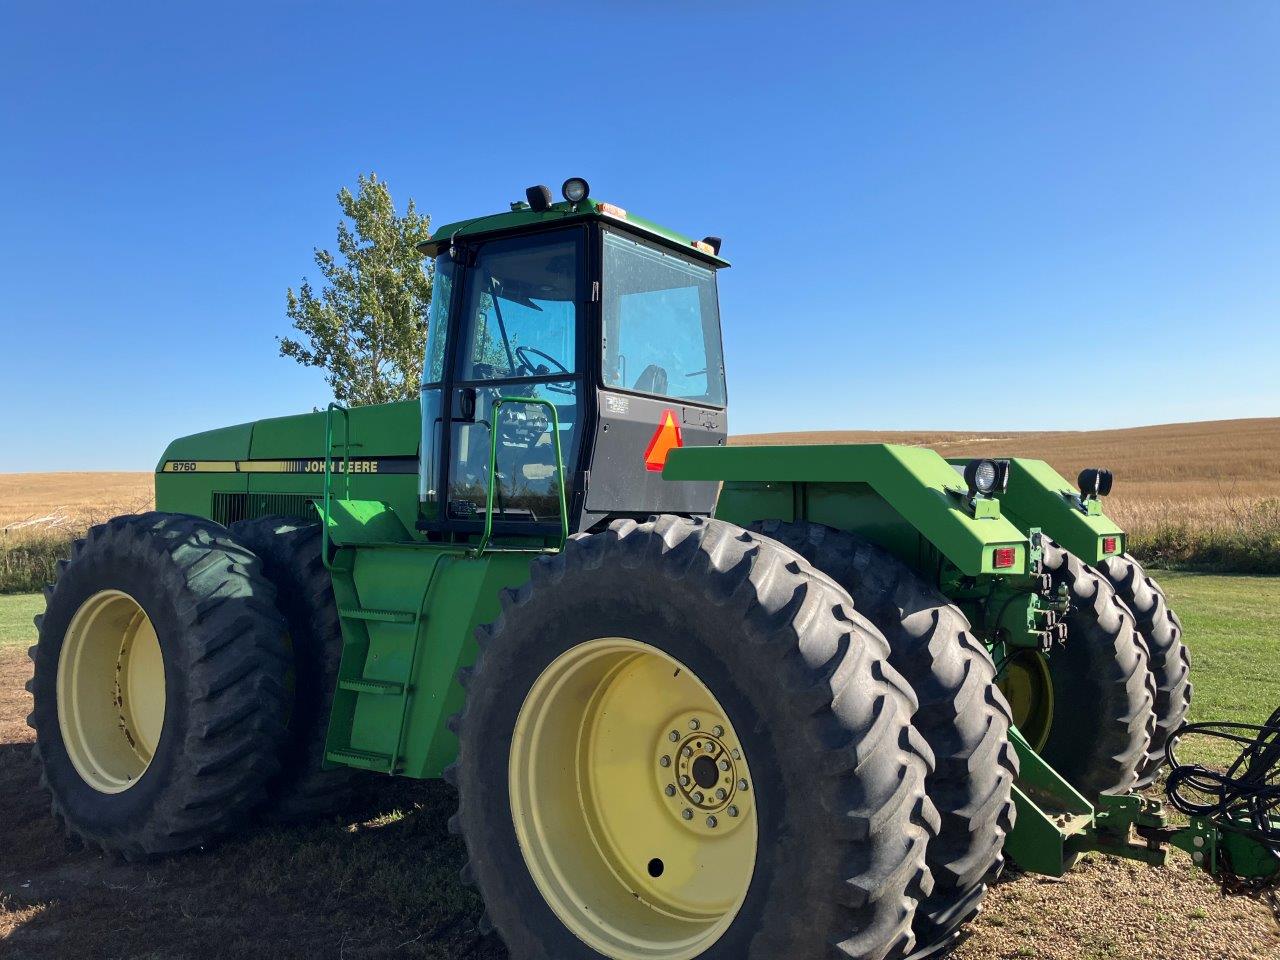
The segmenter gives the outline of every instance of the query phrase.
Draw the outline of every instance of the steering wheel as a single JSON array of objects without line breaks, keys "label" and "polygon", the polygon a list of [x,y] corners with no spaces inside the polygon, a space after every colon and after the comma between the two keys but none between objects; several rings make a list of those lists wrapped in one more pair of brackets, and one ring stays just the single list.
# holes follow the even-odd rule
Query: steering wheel
[{"label": "steering wheel", "polygon": [[[569,374],[570,372],[566,366],[558,360],[542,350],[527,346],[516,346],[513,350],[523,369],[527,370],[529,376],[538,376],[556,372]],[[542,365],[530,361],[530,355],[544,359],[553,365],[555,369],[550,369]]]},{"label": "steering wheel", "polygon": [[[523,370],[527,370],[529,376],[541,376],[557,372],[570,375],[569,369],[560,361],[543,351],[536,348],[525,346],[515,346],[514,352],[520,363]],[[574,385],[555,384],[545,384],[545,389],[550,392],[572,396],[575,392]],[[552,370],[543,365],[530,362],[529,355],[540,357],[552,364],[557,369]]]}]

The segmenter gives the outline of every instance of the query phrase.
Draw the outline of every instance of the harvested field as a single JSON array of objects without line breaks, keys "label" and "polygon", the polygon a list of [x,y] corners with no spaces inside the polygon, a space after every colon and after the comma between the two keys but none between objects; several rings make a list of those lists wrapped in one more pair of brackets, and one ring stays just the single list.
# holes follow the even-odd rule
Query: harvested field
[{"label": "harvested field", "polygon": [[890,432],[876,431],[805,432],[739,435],[730,442],[743,445],[819,443],[897,443],[934,448],[947,457],[988,456],[1018,456],[1045,459],[1070,480],[1086,466],[1105,466],[1116,473],[1116,489],[1108,505],[1164,502],[1199,503],[1211,499],[1254,499],[1280,496],[1280,417],[1149,426],[1118,430],[979,433],[935,431]]}]

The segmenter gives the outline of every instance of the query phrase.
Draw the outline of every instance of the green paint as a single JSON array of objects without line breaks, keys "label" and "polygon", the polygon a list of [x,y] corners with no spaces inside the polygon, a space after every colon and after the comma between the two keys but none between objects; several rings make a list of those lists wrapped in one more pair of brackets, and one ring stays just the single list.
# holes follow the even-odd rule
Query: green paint
[{"label": "green paint", "polygon": [[966,575],[996,574],[994,550],[1004,546],[1015,550],[1014,564],[1000,574],[1020,575],[1027,571],[1028,538],[1001,515],[997,501],[987,501],[975,516],[958,473],[933,450],[896,445],[813,445],[777,447],[684,448],[672,451],[662,476],[670,480],[720,480],[726,482],[715,515],[740,524],[759,519],[808,519],[862,532],[916,567],[930,546]]},{"label": "green paint", "polygon": [[1014,788],[1014,798],[1017,814],[1015,828],[1006,839],[1005,850],[1023,870],[1051,876],[1062,876],[1070,866],[1071,856],[1067,848],[1068,840],[1084,833],[1093,825],[1094,807],[1054,771],[1031,747],[1016,728],[1011,728],[1010,737],[1020,761],[1020,777]]},{"label": "green paint", "polygon": [[[292,494],[319,499],[323,498],[326,442],[326,412],[269,419],[180,438],[169,444],[156,469],[156,509],[212,518],[212,498],[215,493],[250,495]],[[378,458],[415,458],[418,452],[419,406],[414,401],[351,408],[350,414],[350,454],[358,467]],[[418,480],[416,472],[387,474],[355,470],[349,476],[348,497],[378,500],[389,503],[410,530],[418,518]],[[302,460],[304,472],[198,472],[180,473],[162,472],[166,463],[240,462],[247,469],[252,461],[271,461]],[[263,516],[262,510],[249,510],[248,516]]]},{"label": "green paint", "polygon": [[[1122,553],[1124,549],[1124,531],[1102,514],[1100,501],[1093,499],[1082,502],[1077,489],[1043,461],[1016,458],[1011,460],[1008,489],[1000,498],[1006,513],[1024,532],[1035,525],[1065,549],[1089,563],[1095,563],[1107,556]],[[1105,552],[1103,541],[1109,537],[1116,538],[1115,550]],[[964,463],[962,459],[951,463]]]}]

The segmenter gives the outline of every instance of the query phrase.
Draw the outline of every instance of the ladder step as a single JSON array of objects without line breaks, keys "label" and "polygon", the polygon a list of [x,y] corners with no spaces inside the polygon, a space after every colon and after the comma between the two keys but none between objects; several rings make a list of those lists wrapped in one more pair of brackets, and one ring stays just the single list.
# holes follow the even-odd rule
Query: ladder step
[{"label": "ladder step", "polygon": [[406,689],[405,684],[400,682],[360,678],[362,679],[349,679],[339,681],[339,688],[344,690],[367,694],[398,696],[403,695]]},{"label": "ladder step", "polygon": [[326,751],[326,758],[329,762],[338,763],[384,773],[394,773],[393,756],[369,751],[357,750],[353,748],[346,748]]},{"label": "ladder step", "polygon": [[344,618],[369,621],[396,623],[412,623],[415,619],[415,614],[408,611],[370,609],[351,607],[340,607],[338,613]]}]

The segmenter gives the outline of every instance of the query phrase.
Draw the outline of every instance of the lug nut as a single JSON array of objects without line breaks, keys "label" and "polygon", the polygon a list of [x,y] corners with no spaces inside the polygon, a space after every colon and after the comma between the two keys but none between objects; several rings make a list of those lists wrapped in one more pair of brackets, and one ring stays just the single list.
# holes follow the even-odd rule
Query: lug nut
[{"label": "lug nut", "polygon": [[680,735],[678,731],[673,730],[669,735],[669,740],[674,743],[679,741]]},{"label": "lug nut", "polygon": [[692,756],[693,752],[692,747],[686,746],[681,750],[682,756],[687,758]]},{"label": "lug nut", "polygon": [[679,782],[682,787],[687,787],[690,783],[690,779],[688,775],[683,775],[679,777]]},{"label": "lug nut", "polygon": [[717,737],[723,737],[725,732],[724,728],[720,725],[716,725],[713,729],[713,734]]},{"label": "lug nut", "polygon": [[731,766],[730,762],[726,759],[722,759],[719,763],[719,767],[721,771],[726,772],[730,770]]},{"label": "lug nut", "polygon": [[727,798],[727,791],[723,788],[719,788],[716,792],[717,799],[722,801]]},{"label": "lug nut", "polygon": [[704,796],[702,792],[698,791],[693,793],[691,798],[695,804],[702,804],[704,800]]},{"label": "lug nut", "polygon": [[749,785],[747,779],[740,779],[738,782],[738,788],[743,791],[749,790]]},{"label": "lug nut", "polygon": [[685,808],[682,812],[681,816],[684,820],[689,821],[693,819],[693,813],[691,809]]},{"label": "lug nut", "polygon": [[738,817],[740,812],[738,807],[736,805],[732,805],[727,808],[727,812],[729,816],[734,818]]},{"label": "lug nut", "polygon": [[695,731],[700,729],[700,721],[695,718],[690,721],[689,725],[690,729]]},{"label": "lug nut", "polygon": [[708,816],[706,822],[707,826],[712,829],[716,828],[718,824],[718,819],[714,816]]},{"label": "lug nut", "polygon": [[670,784],[666,786],[664,791],[667,797],[672,797],[676,794],[676,789],[674,785]]},{"label": "lug nut", "polygon": [[717,748],[714,742],[709,741],[705,744],[705,748],[707,752],[711,753],[715,752]]},{"label": "lug nut", "polygon": [[731,750],[731,755],[734,760],[741,760],[741,752],[737,749]]},{"label": "lug nut", "polygon": [[670,756],[663,755],[659,760],[660,766],[665,768],[670,766],[672,762]]}]

